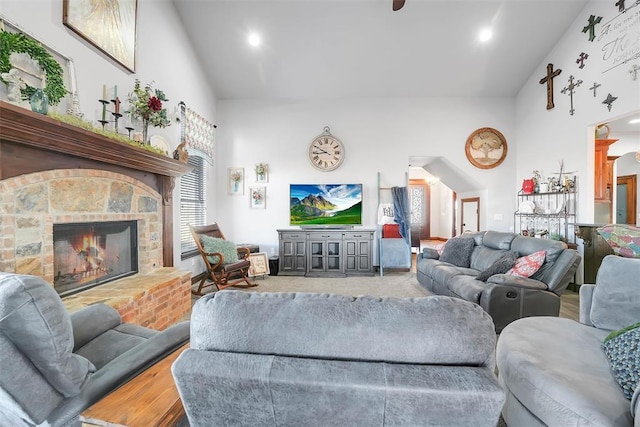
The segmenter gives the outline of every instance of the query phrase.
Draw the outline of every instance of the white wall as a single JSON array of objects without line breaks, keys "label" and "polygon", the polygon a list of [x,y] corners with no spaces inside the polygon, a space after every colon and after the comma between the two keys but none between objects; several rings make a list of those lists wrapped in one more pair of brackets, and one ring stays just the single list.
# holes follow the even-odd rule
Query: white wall
[{"label": "white wall", "polygon": [[[640,7],[635,7],[617,19],[608,27],[603,25],[619,15],[614,2],[598,0],[591,2],[576,19],[556,46],[539,65],[516,98],[518,150],[516,154],[517,186],[536,169],[544,171],[547,176],[552,172],[558,172],[560,159],[565,161],[565,171],[575,171],[578,178],[578,222],[591,223],[594,218],[594,125],[613,120],[632,111],[640,109],[640,79],[633,81],[629,69],[638,60],[623,61],[640,51]],[[553,63],[555,69],[561,69],[562,73],[554,79],[555,91],[555,109],[546,111],[546,87],[538,82],[545,76],[547,63]],[[574,94],[575,115],[569,115],[570,97],[560,91],[567,86],[570,74],[583,81]],[[590,15],[603,16],[602,23],[596,26],[596,38],[592,43],[581,29],[586,25]],[[575,60],[582,51],[589,54],[585,67],[581,70]],[[609,93],[617,97],[610,112],[602,102]],[[621,37],[613,55],[609,55],[610,43]],[[595,98],[589,89],[595,82],[600,84]]]},{"label": "white wall", "polygon": [[[81,110],[89,121],[95,119],[95,112],[99,105],[97,101],[101,96],[103,83],[109,86],[117,85],[122,98],[133,89],[134,80],[138,78],[143,84],[154,82],[154,86],[163,90],[169,99],[167,107],[171,114],[179,102],[183,101],[206,118],[214,122],[216,117],[215,94],[208,83],[181,25],[173,4],[167,0],[138,0],[136,59],[136,72],[133,74],[118,65],[62,24],[63,0],[3,0],[1,13],[4,18],[17,25],[40,41],[74,60]],[[174,194],[174,254],[175,264],[180,266],[179,243],[179,181]],[[175,124],[165,129],[151,128],[148,133],[163,135],[168,140],[172,150],[178,145],[179,127]],[[215,187],[212,186],[211,200],[215,200]]]},{"label": "white wall", "polygon": [[[363,223],[372,228],[376,224],[377,206],[377,171],[381,172],[385,185],[404,185],[410,156],[445,156],[474,182],[486,190],[482,203],[486,210],[481,227],[507,231],[512,228],[514,196],[512,185],[504,192],[505,183],[514,183],[516,152],[514,100],[505,98],[467,99],[445,99],[353,99],[310,101],[292,101],[222,100],[218,102],[217,175],[218,203],[217,218],[227,237],[234,240],[259,244],[262,250],[269,252],[278,245],[276,229],[289,227],[289,183],[364,183]],[[509,153],[504,163],[495,169],[481,170],[470,164],[465,155],[465,142],[470,133],[481,127],[495,127],[504,134],[509,144]],[[250,209],[247,188],[244,196],[226,195],[226,167],[245,167],[246,187],[256,184],[252,168],[259,162],[268,162],[270,171],[267,187],[267,206],[265,210]],[[322,132],[324,126],[329,126],[333,135],[339,137],[345,146],[346,159],[340,168],[332,172],[319,172],[310,165],[307,155],[309,142]],[[503,220],[494,220],[496,214],[502,216]]]}]

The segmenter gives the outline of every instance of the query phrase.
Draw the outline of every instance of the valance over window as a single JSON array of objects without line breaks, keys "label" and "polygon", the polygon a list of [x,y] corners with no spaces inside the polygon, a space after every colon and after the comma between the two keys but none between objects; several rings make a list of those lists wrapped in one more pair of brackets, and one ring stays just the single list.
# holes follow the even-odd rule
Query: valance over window
[{"label": "valance over window", "polygon": [[216,126],[194,111],[183,102],[179,103],[180,111],[181,133],[181,143],[186,143],[186,148],[190,150],[198,150],[212,165],[214,157],[214,131]]}]

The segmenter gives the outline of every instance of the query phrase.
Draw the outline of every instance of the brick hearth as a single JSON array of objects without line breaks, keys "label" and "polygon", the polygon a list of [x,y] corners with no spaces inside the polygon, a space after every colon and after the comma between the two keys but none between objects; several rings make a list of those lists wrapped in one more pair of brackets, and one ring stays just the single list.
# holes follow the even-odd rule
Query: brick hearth
[{"label": "brick hearth", "polygon": [[147,274],[140,274],[111,282],[65,298],[62,302],[70,313],[92,304],[99,303],[104,303],[113,307],[119,312],[124,321],[160,330],[164,329],[182,319],[191,311],[191,278],[189,272],[182,271],[169,267],[154,270]]}]

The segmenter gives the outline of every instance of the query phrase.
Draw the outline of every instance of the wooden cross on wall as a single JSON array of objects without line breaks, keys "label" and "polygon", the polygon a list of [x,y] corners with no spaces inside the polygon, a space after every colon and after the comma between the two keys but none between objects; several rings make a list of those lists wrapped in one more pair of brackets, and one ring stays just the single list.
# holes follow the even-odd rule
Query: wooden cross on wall
[{"label": "wooden cross on wall", "polygon": [[547,75],[538,82],[541,84],[545,84],[546,82],[547,88],[547,104],[546,109],[550,110],[554,108],[554,99],[553,94],[554,96],[553,85],[553,78],[559,75],[563,71],[560,69],[553,71],[553,64],[549,63],[547,66]]},{"label": "wooden cross on wall", "polygon": [[630,74],[633,81],[637,80],[638,76],[638,72],[640,71],[640,66],[639,66],[636,64],[634,64],[629,71]]},{"label": "wooden cross on wall", "polygon": [[583,34],[589,32],[589,41],[592,42],[595,38],[595,25],[601,22],[602,18],[603,17],[597,17],[596,19],[595,15],[591,15],[588,21],[588,23],[582,30]]},{"label": "wooden cross on wall", "polygon": [[573,106],[573,99],[574,89],[582,84],[582,80],[578,80],[574,83],[574,76],[570,74],[569,81],[569,85],[563,89],[562,89],[561,93],[565,94],[566,92],[570,97],[570,103],[571,107],[569,111],[570,115],[574,115],[575,110]]},{"label": "wooden cross on wall", "polygon": [[593,91],[593,95],[594,97],[598,96],[596,94],[597,88],[601,86],[601,84],[599,84],[596,82],[594,82],[593,86],[589,88],[589,89]]}]

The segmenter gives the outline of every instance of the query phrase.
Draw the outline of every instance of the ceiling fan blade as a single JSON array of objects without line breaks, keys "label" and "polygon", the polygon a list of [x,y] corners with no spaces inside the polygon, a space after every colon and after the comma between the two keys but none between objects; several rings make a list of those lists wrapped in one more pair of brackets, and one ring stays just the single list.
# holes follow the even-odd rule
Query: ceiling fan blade
[{"label": "ceiling fan blade", "polygon": [[405,0],[393,0],[393,11],[396,11],[400,9],[404,6]]}]

